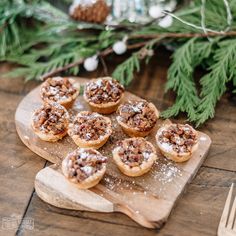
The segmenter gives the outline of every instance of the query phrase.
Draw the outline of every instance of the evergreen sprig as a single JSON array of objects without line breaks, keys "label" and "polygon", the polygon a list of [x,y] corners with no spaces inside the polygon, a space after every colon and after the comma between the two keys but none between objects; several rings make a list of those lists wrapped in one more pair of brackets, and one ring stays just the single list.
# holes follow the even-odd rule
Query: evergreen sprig
[{"label": "evergreen sprig", "polygon": [[214,117],[216,103],[224,93],[226,90],[227,83],[231,80],[235,81],[236,75],[236,69],[235,65],[236,57],[236,39],[231,39],[229,40],[225,40],[218,43],[218,47],[215,51],[213,56],[214,62],[209,68],[209,73],[202,77],[200,81],[202,88],[200,96],[201,96],[201,100],[198,106],[198,112],[197,116],[195,120],[194,120],[198,126],[203,123],[208,119]]},{"label": "evergreen sprig", "polygon": [[164,112],[162,114],[163,117],[170,117],[175,116],[181,112],[187,112],[189,117],[194,119],[196,114],[195,110],[197,105],[199,101],[195,84],[193,79],[194,63],[194,43],[195,39],[193,39],[188,41],[188,42],[178,49],[176,51],[173,56],[174,61],[171,66],[168,72],[168,81],[166,85],[166,91],[172,89],[177,93],[176,102],[175,104]]},{"label": "evergreen sprig", "polygon": [[132,81],[134,77],[134,73],[140,71],[140,65],[141,61],[145,59],[145,63],[148,64],[150,58],[153,54],[153,49],[156,43],[162,39],[153,39],[155,40],[150,40],[145,46],[141,48],[138,52],[132,53],[131,57],[130,57],[122,63],[119,65],[117,67],[114,71],[112,75],[115,79],[119,80],[122,84],[127,85],[129,85],[131,81]]},{"label": "evergreen sprig", "polygon": [[187,42],[182,46],[176,50],[173,56],[173,62],[168,71],[168,74],[166,87],[166,91],[171,90],[175,91],[177,95],[175,104],[162,113],[163,118],[167,118],[178,115],[181,112],[186,112],[190,121],[196,121],[197,117],[197,110],[200,99],[197,91],[196,84],[194,80],[193,75],[195,67],[202,63],[204,59],[208,58],[211,53],[215,41],[199,41],[193,38]]},{"label": "evergreen sprig", "polygon": [[127,85],[133,80],[133,77],[135,72],[139,72],[140,68],[140,62],[137,53],[133,53],[131,57],[130,57],[121,64],[117,66],[117,67],[113,73],[112,75],[115,79],[119,80],[122,84]]}]

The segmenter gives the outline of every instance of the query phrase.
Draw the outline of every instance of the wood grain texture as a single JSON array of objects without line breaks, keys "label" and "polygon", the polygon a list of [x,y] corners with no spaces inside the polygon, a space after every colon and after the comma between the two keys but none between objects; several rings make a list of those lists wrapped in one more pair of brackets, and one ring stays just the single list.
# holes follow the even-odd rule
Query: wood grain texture
[{"label": "wood grain texture", "polygon": [[[50,143],[40,140],[34,133],[30,125],[31,117],[34,110],[41,105],[41,101],[39,97],[39,86],[25,97],[19,105],[16,112],[16,127],[19,135],[24,143],[33,151],[39,155],[57,165],[53,167],[48,167],[39,172],[36,177],[35,184],[36,191],[40,198],[49,203],[55,206],[68,209],[96,211],[101,212],[111,212],[118,211],[124,213],[143,226],[150,228],[160,228],[166,221],[173,207],[183,191],[186,185],[195,175],[207,155],[211,142],[210,138],[203,133],[199,133],[199,148],[188,162],[176,164],[166,159],[158,153],[159,159],[155,164],[150,173],[137,178],[128,177],[120,173],[113,161],[111,156],[111,152],[116,142],[127,137],[122,131],[116,120],[116,114],[109,115],[112,121],[113,131],[108,143],[99,150],[109,158],[107,171],[105,177],[101,183],[90,190],[79,190],[75,184],[69,182],[62,174],[60,168],[60,163],[68,152],[77,148],[69,136],[56,143]],[[79,111],[89,109],[82,96],[79,96],[70,112],[72,117]],[[148,140],[156,146],[155,135],[158,128],[164,123],[169,121],[159,120],[155,128],[148,137]],[[124,101],[135,99],[141,99],[130,93],[126,92],[124,97]],[[77,80],[82,84],[87,80],[81,79]]]},{"label": "wood grain texture", "polygon": [[15,130],[14,114],[17,106],[24,95],[24,91],[29,85],[26,86],[21,80],[15,79],[12,80],[4,79],[1,76],[4,72],[9,70],[12,67],[7,66],[0,66],[0,140],[0,214],[0,235],[14,235],[17,231],[18,226],[7,229],[4,228],[3,220],[13,217],[20,221],[23,217],[34,188],[34,179],[37,172],[44,167],[45,161],[29,150],[22,146],[22,143]]},{"label": "wood grain texture", "polygon": [[[195,179],[189,185],[183,197],[179,201],[165,225],[160,231],[148,229],[140,226],[123,214],[117,213],[98,213],[85,211],[67,210],[55,207],[42,201],[35,193],[25,217],[31,217],[35,219],[35,226],[34,235],[42,235],[46,236],[57,235],[64,235],[73,236],[75,235],[102,236],[112,235],[117,236],[129,235],[134,236],[155,236],[211,236],[215,236],[217,228],[228,191],[231,182],[236,181],[236,176],[234,172],[225,171],[202,167]],[[20,232],[25,233],[22,235],[32,235],[31,232],[22,228]]]}]

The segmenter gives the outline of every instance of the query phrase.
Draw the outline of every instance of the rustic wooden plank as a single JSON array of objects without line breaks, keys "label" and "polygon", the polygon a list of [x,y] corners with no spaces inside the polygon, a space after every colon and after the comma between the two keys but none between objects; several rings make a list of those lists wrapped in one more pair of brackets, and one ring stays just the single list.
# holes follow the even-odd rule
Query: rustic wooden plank
[{"label": "rustic wooden plank", "polygon": [[[171,215],[169,221],[157,235],[191,236],[208,235],[216,235],[217,227],[227,194],[230,183],[236,181],[236,176],[234,172],[202,167],[197,176],[187,189],[182,199],[179,200],[178,204]],[[65,210],[57,208],[43,202],[34,194],[32,200],[25,217],[31,217],[35,219],[35,224],[34,235],[72,235],[112,235],[116,236],[125,235],[145,235],[149,236],[156,235],[158,231],[145,229],[139,226],[124,215],[117,213],[93,213],[89,212]],[[20,228],[19,233],[26,235],[31,235],[31,231]]]},{"label": "rustic wooden plank", "polygon": [[[33,180],[36,174],[44,165],[45,161],[40,158],[29,150],[25,148],[15,131],[14,116],[15,110],[19,102],[23,96],[24,85],[23,80],[12,81],[7,79],[0,78],[1,81],[0,86],[0,127],[0,191],[0,235],[15,235],[17,228],[17,226],[10,229],[4,229],[4,222],[7,218],[20,220],[23,216],[34,187]],[[0,66],[0,75],[5,68],[1,67]]]},{"label": "rustic wooden plank", "polygon": [[[1,201],[0,208],[0,219],[3,219],[5,217],[11,217],[13,214],[21,218],[23,215],[29,200],[34,187],[33,180],[36,174],[44,165],[45,161],[40,158],[29,150],[26,150],[22,144],[15,131],[15,126],[13,121],[14,111],[17,104],[19,100],[19,97],[14,95],[8,95],[7,100],[5,95],[0,92],[0,100],[2,101],[0,104],[0,114],[1,112],[0,121],[1,125],[0,136],[0,164],[0,173],[1,191],[0,197]],[[13,235],[17,228],[12,229]],[[0,235],[1,233],[2,228],[0,228]],[[34,160],[31,158],[34,157]]]},{"label": "rustic wooden plank", "polygon": [[215,118],[205,124],[201,129],[202,130],[212,137],[214,141],[208,156],[204,164],[205,166],[223,169],[227,170],[236,171],[235,150],[236,152],[236,108],[235,104],[231,103],[224,97],[221,101],[217,106]]},{"label": "rustic wooden plank", "polygon": [[[165,234],[176,235],[216,235],[218,225],[222,212],[226,198],[229,187],[231,183],[236,181],[236,177],[235,172],[218,170],[217,169],[207,168],[203,167],[200,171],[193,182],[189,187],[184,197],[177,206],[172,216],[166,226],[161,233]],[[177,234],[174,232],[178,232]]]}]

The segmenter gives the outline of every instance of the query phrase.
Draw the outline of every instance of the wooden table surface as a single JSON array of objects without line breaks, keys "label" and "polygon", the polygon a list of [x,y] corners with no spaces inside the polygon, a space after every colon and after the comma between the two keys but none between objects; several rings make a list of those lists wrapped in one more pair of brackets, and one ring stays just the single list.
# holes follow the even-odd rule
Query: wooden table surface
[{"label": "wooden table surface", "polygon": [[[121,213],[113,213],[109,214],[73,211],[60,209],[50,206],[38,198],[34,190],[34,179],[37,172],[44,167],[49,164],[25,147],[18,137],[15,129],[14,118],[15,110],[18,104],[25,95],[39,83],[35,82],[24,83],[22,78],[14,79],[2,78],[1,74],[12,67],[1,63],[0,68],[0,140],[0,216],[1,222],[0,235],[67,235],[95,235],[104,236],[108,235],[121,236],[127,235],[144,236],[160,235],[171,236],[182,236],[215,235],[229,187],[232,182],[236,182],[236,102],[230,102],[226,95],[218,104],[215,118],[200,128],[212,138],[213,143],[207,158],[194,180],[188,186],[183,196],[178,202],[167,223],[160,231],[143,228]],[[148,67],[142,67],[141,72],[137,74],[134,82],[129,86],[128,90],[146,99],[151,100],[161,111],[172,103],[172,94],[164,94],[163,90],[166,79],[166,74],[170,61],[170,53],[164,51],[153,58]],[[95,73],[88,73],[82,72],[81,76],[91,77],[103,75],[102,69]],[[107,58],[109,72],[113,71],[114,58]],[[32,231],[27,227],[31,218],[34,223]],[[12,220],[15,225],[6,225],[7,220]],[[115,60],[120,61],[122,57]]]}]

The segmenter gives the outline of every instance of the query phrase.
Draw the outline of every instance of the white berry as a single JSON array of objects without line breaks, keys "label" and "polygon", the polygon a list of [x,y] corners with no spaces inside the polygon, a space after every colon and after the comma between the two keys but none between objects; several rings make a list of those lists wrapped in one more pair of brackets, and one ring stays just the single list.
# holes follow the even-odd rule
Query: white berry
[{"label": "white berry", "polygon": [[86,59],[85,60],[83,65],[86,70],[89,71],[93,71],[97,69],[98,65],[98,61],[96,56],[92,56],[94,57],[90,57]]},{"label": "white berry", "polygon": [[122,41],[117,41],[119,42],[114,43],[113,47],[112,47],[114,52],[119,55],[120,55],[126,52],[127,48],[127,47],[126,43]]},{"label": "white berry", "polygon": [[163,28],[167,28],[171,26],[173,22],[173,20],[172,16],[168,16],[170,15],[166,16],[159,22],[159,26]]},{"label": "white berry", "polygon": [[157,5],[153,6],[151,6],[149,10],[149,15],[153,18],[155,19],[161,17],[163,13],[162,14],[162,10],[163,10],[161,6]]}]

